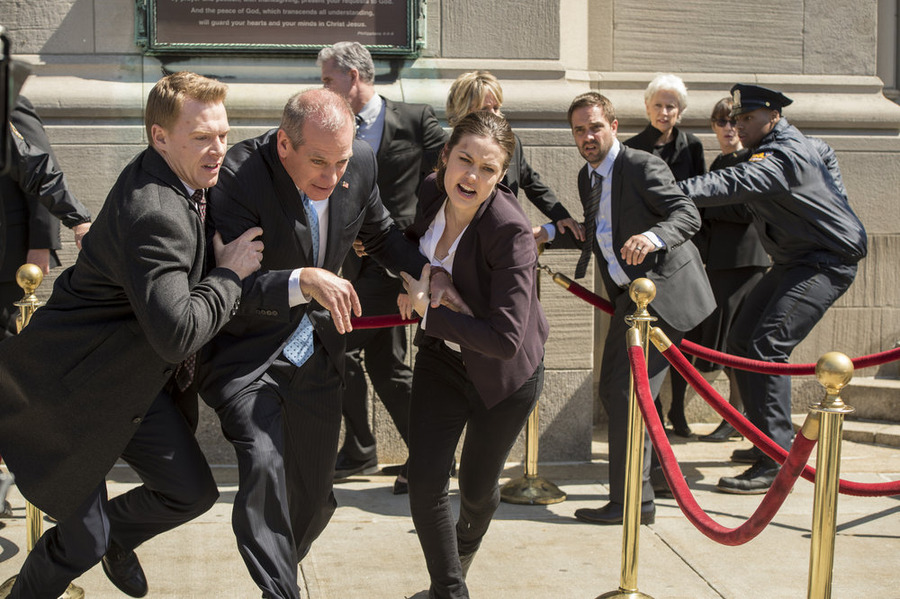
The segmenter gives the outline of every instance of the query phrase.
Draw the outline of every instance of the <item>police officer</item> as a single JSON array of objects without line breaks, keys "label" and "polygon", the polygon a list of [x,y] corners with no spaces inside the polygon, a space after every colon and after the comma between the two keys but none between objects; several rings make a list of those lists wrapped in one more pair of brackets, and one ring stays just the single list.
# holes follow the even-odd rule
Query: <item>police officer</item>
[{"label": "police officer", "polygon": [[[807,138],[780,113],[793,101],[781,93],[760,86],[737,84],[731,90],[738,134],[744,146],[752,150],[747,162],[680,182],[681,189],[701,207],[745,203],[751,210],[763,245],[773,260],[773,266],[747,298],[727,341],[730,353],[766,362],[787,362],[791,353],[854,280],[858,263],[867,253],[867,236],[862,224],[849,205],[833,154],[824,142]],[[737,371],[736,377],[748,418],[782,448],[789,449],[793,438],[791,415],[791,382],[789,377]],[[732,460],[753,462],[753,466],[737,477],[723,477],[716,486],[723,492],[743,494],[765,493],[778,473],[777,463],[753,448],[734,452]]]}]

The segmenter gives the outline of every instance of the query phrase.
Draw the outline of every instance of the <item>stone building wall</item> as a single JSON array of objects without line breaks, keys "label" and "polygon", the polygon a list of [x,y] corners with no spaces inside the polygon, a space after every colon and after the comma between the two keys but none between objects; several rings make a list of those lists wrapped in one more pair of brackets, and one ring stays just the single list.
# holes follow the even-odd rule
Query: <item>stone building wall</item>
[{"label": "stone building wall", "polygon": [[[851,200],[870,235],[870,257],[862,264],[857,281],[794,354],[794,361],[814,361],[819,354],[836,348],[854,356],[891,347],[900,335],[900,305],[891,274],[900,257],[900,215],[894,198],[900,182],[900,108],[884,97],[877,69],[878,0],[760,0],[749,13],[746,4],[733,1],[632,2],[625,0],[427,0],[425,46],[418,60],[377,60],[378,91],[391,99],[433,104],[442,120],[447,89],[459,73],[484,68],[498,75],[504,87],[504,110],[523,142],[527,157],[573,214],[581,216],[574,178],[582,163],[565,122],[565,109],[576,94],[594,88],[609,96],[617,107],[623,140],[645,126],[642,91],[657,71],[678,73],[689,85],[689,106],[681,126],[701,137],[711,160],[718,148],[706,121],[711,108],[735,81],[756,82],[782,90],[796,100],[785,115],[805,132],[821,136],[836,149]],[[15,54],[32,65],[34,74],[23,89],[47,121],[49,133],[75,194],[96,213],[122,166],[148,143],[142,125],[142,108],[148,91],[165,70],[190,69],[230,84],[228,104],[233,143],[276,125],[285,99],[297,90],[320,85],[312,56],[144,56],[134,42],[134,0],[0,0],[0,22],[9,30]],[[543,277],[542,296],[552,329],[546,355],[547,375],[541,406],[541,460],[581,460],[590,458],[591,424],[602,417],[593,390],[600,356],[592,349],[605,332],[604,318]],[[383,461],[402,459],[404,451],[382,410],[374,408]],[[214,416],[205,414],[202,435],[212,461],[228,462],[232,454],[221,442]],[[541,259],[552,268],[571,273],[576,259],[572,252],[550,252]],[[798,381],[797,404],[818,391],[809,381]],[[66,264],[76,255],[69,236],[64,235]],[[522,198],[535,224],[543,218]]]}]

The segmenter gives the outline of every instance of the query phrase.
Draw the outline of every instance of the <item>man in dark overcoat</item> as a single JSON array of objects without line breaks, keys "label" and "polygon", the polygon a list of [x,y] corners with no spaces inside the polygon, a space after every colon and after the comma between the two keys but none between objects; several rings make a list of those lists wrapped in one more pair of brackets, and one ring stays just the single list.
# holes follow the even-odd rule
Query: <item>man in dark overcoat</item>
[{"label": "man in dark overcoat", "polygon": [[[191,429],[175,402],[192,388],[193,355],[230,319],[240,300],[242,279],[258,268],[263,244],[252,240],[261,230],[254,228],[225,247],[218,236],[213,243],[216,267],[206,273],[205,208],[204,190],[214,185],[225,153],[228,123],[224,105],[225,85],[191,73],[176,73],[160,80],[149,95],[144,119],[150,146],[131,161],[119,177],[84,242],[76,264],[59,275],[47,305],[37,311],[23,333],[0,343],[0,449],[25,498],[60,522],[43,534],[29,554],[8,596],[26,599],[59,597],[70,582],[102,560],[104,570],[118,589],[136,598],[147,594],[147,583],[133,549],[141,543],[206,511],[217,499],[216,485]],[[120,456],[137,472],[144,484],[108,501],[104,477]]]}]

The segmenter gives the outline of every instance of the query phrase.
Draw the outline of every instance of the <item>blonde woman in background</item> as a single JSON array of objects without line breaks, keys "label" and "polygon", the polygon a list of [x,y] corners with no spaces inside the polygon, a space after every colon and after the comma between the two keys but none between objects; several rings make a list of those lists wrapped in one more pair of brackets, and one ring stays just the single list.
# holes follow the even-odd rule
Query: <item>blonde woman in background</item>
[{"label": "blonde woman in background", "polygon": [[[552,190],[542,181],[540,176],[526,161],[520,139],[515,135],[515,146],[506,175],[501,182],[510,189],[516,197],[521,187],[530,202],[538,208],[552,222],[544,227],[555,226],[559,233],[569,232],[580,241],[584,241],[584,231],[582,225],[573,218],[565,207],[561,204]],[[487,71],[472,71],[460,75],[451,86],[446,103],[446,112],[449,125],[453,127],[465,116],[475,111],[484,110],[502,116],[503,91],[496,77]]]}]

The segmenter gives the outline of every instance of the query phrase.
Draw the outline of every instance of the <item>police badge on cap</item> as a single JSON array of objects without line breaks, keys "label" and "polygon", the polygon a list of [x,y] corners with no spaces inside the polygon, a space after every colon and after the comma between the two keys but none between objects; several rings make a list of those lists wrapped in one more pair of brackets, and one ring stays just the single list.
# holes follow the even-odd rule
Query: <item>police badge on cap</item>
[{"label": "police badge on cap", "polygon": [[780,112],[783,107],[791,105],[793,101],[780,92],[768,89],[760,86],[744,84],[735,84],[731,89],[733,104],[731,115],[735,116],[761,108],[765,108],[777,110]]}]

